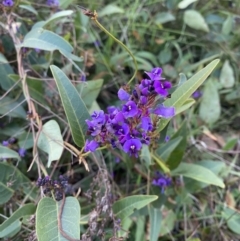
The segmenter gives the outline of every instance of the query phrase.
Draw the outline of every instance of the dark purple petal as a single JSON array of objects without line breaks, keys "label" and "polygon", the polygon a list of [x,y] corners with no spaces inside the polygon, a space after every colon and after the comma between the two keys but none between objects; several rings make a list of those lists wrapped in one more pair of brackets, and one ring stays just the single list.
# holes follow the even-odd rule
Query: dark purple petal
[{"label": "dark purple petal", "polygon": [[9,143],[8,141],[2,141],[2,145],[6,147],[10,144]]},{"label": "dark purple petal", "polygon": [[175,108],[173,107],[164,107],[163,105],[159,105],[154,111],[153,113],[161,117],[168,118],[170,118],[174,116],[175,114]]},{"label": "dark purple petal", "polygon": [[126,136],[129,132],[130,129],[128,124],[124,123],[124,124],[120,126],[121,125],[117,125],[114,129],[116,130],[115,133],[117,136]]},{"label": "dark purple petal", "polygon": [[143,130],[147,131],[151,131],[153,129],[153,125],[150,117],[143,117],[141,121],[141,125],[140,126]]},{"label": "dark purple petal", "polygon": [[2,3],[4,6],[8,7],[12,7],[14,5],[14,1],[10,0],[3,0]]},{"label": "dark purple petal", "polygon": [[163,85],[164,89],[169,89],[173,86],[172,85],[169,81],[165,81],[164,83],[163,81]]},{"label": "dark purple petal", "polygon": [[19,148],[18,153],[20,157],[24,157],[26,154],[26,150],[23,148]]},{"label": "dark purple petal", "polygon": [[87,140],[86,139],[85,149],[84,147],[85,152],[89,152],[87,151],[94,152],[99,146],[99,144],[94,140],[91,141]]},{"label": "dark purple petal", "polygon": [[50,6],[59,6],[59,0],[47,0],[47,5]]},{"label": "dark purple petal", "polygon": [[129,101],[123,106],[122,111],[125,118],[133,117],[138,114],[138,109],[136,103],[133,101]]},{"label": "dark purple petal", "polygon": [[96,136],[97,135],[101,132],[102,126],[103,125],[100,125],[93,121],[86,120],[86,122],[88,126],[88,130],[92,136]]},{"label": "dark purple petal", "polygon": [[202,96],[202,92],[200,91],[195,91],[192,95],[193,98],[197,99],[201,97]]},{"label": "dark purple petal", "polygon": [[98,124],[104,124],[106,119],[105,115],[103,110],[99,110],[101,111],[94,111],[92,115],[90,116],[92,117],[94,122]]},{"label": "dark purple petal", "polygon": [[136,158],[138,155],[138,151],[141,149],[142,145],[141,141],[138,139],[131,139],[129,140],[128,140],[124,143],[123,148],[124,152],[129,153],[127,154],[134,155]]},{"label": "dark purple petal", "polygon": [[164,88],[164,84],[157,80],[153,82],[155,83],[153,84],[155,92],[156,92],[162,96],[164,96],[164,97],[168,95],[168,91]]},{"label": "dark purple petal", "polygon": [[141,96],[140,98],[140,102],[143,106],[144,105],[147,103],[147,97],[145,96]]},{"label": "dark purple petal", "polygon": [[126,92],[123,88],[120,88],[118,92],[118,98],[123,101],[125,101],[129,100],[130,96],[130,94]]},{"label": "dark purple petal", "polygon": [[158,67],[155,68],[154,68],[150,71],[152,72],[145,72],[150,78],[152,80],[161,80],[162,78],[161,79],[162,69]]}]

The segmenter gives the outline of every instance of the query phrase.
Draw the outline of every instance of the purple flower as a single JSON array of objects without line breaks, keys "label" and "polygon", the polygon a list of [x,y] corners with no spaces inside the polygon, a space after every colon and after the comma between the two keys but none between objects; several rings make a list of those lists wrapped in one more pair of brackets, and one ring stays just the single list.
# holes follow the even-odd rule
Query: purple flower
[{"label": "purple flower", "polygon": [[47,0],[47,5],[52,7],[55,6],[59,6],[59,0]]},{"label": "purple flower", "polygon": [[86,139],[85,149],[84,147],[85,152],[89,152],[87,151],[93,152],[97,149],[99,145],[96,141],[92,140],[91,141],[87,140]]},{"label": "purple flower", "polygon": [[171,178],[168,177],[158,172],[156,174],[156,178],[153,179],[152,184],[155,186],[157,186],[161,188],[161,192],[163,193],[166,187],[171,185]]},{"label": "purple flower", "polygon": [[101,44],[99,40],[98,40],[94,41],[94,43],[95,47],[99,47]]},{"label": "purple flower", "polygon": [[196,99],[200,98],[202,96],[202,92],[197,90],[198,91],[195,91],[192,95],[193,98]]},{"label": "purple flower", "polygon": [[118,157],[116,157],[115,160],[116,163],[120,163],[120,158]]},{"label": "purple flower", "polygon": [[157,80],[153,82],[155,83],[153,84],[154,86],[155,91],[162,96],[166,97],[168,94],[168,93],[167,89],[171,88],[171,83],[167,81],[163,82]]},{"label": "purple flower", "polygon": [[91,116],[93,120],[95,123],[103,125],[105,122],[106,118],[103,110],[99,110],[101,111],[94,111],[92,115]]},{"label": "purple flower", "polygon": [[124,117],[126,118],[133,117],[136,115],[137,115],[138,111],[137,105],[136,105],[134,101],[128,101],[123,107],[122,109]]},{"label": "purple flower", "polygon": [[139,152],[142,146],[142,144],[140,140],[138,139],[130,139],[128,140],[124,143],[123,148],[124,152],[128,153],[129,154],[131,155],[129,156],[134,155],[136,157],[138,156],[138,152]]},{"label": "purple flower", "polygon": [[160,105],[155,109],[153,113],[161,117],[168,118],[170,118],[174,116],[175,114],[175,108],[173,107],[164,107],[164,105],[162,104]]},{"label": "purple flower", "polygon": [[150,79],[155,81],[156,80],[161,80],[162,78],[161,79],[162,69],[158,67],[155,68],[154,68],[150,71],[152,72],[145,72],[150,78]]},{"label": "purple flower", "polygon": [[170,139],[170,137],[168,136],[165,137],[165,142],[168,142]]},{"label": "purple flower", "polygon": [[125,101],[129,100],[130,94],[126,92],[123,88],[120,88],[118,92],[118,98],[123,101]]},{"label": "purple flower", "polygon": [[82,74],[80,78],[80,81],[85,82],[86,80],[86,75]]},{"label": "purple flower", "polygon": [[14,1],[10,0],[3,0],[2,3],[4,6],[8,7],[12,7],[14,5]]},{"label": "purple flower", "polygon": [[18,153],[20,157],[24,157],[26,154],[26,150],[23,148],[19,148]]},{"label": "purple flower", "polygon": [[125,123],[124,124],[120,126],[120,125],[115,126],[114,129],[116,130],[115,134],[118,136],[126,136],[129,132],[130,128],[129,130],[129,125]]},{"label": "purple flower", "polygon": [[93,121],[86,120],[87,126],[88,124],[88,129],[89,133],[93,136],[97,136],[101,131],[102,125],[100,125]]},{"label": "purple flower", "polygon": [[145,96],[141,96],[140,98],[140,102],[143,106],[144,105],[147,103],[147,97]]},{"label": "purple flower", "polygon": [[153,129],[153,125],[150,117],[143,117],[141,121],[141,126],[140,127],[145,131],[151,131]]},{"label": "purple flower", "polygon": [[2,141],[2,145],[6,147],[10,144],[9,143],[8,141]]}]

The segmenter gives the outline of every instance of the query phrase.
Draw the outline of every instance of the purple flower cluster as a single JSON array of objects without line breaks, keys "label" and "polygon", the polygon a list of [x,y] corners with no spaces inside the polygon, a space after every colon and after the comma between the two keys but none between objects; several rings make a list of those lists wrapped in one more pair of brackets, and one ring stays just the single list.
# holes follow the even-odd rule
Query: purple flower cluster
[{"label": "purple flower cluster", "polygon": [[68,187],[68,178],[69,177],[60,175],[58,179],[59,180],[51,180],[49,176],[47,176],[43,178],[39,178],[37,181],[36,185],[39,187],[43,187],[43,190],[44,194],[50,193],[52,190],[54,194],[56,200],[59,201],[63,198],[64,189]]},{"label": "purple flower cluster", "polygon": [[[17,141],[17,139],[13,138],[8,139],[10,140],[6,140],[2,141],[2,145],[6,147],[10,147],[9,146],[16,143]],[[22,148],[19,148],[18,151],[18,153],[20,157],[24,157],[26,154],[26,149]]]},{"label": "purple flower cluster", "polygon": [[14,1],[10,0],[3,0],[2,3],[5,7],[12,7],[14,5]]},{"label": "purple flower cluster", "polygon": [[153,179],[152,184],[155,186],[157,186],[161,188],[161,193],[164,193],[165,188],[171,185],[171,178],[164,175],[159,172],[156,172],[156,177]]},{"label": "purple flower cluster", "polygon": [[157,124],[161,117],[170,118],[175,115],[175,109],[172,107],[166,107],[161,104],[162,100],[168,96],[168,91],[171,87],[171,83],[167,81],[163,81],[161,68],[157,67],[150,72],[146,72],[149,78],[147,79],[143,79],[140,84],[136,85],[133,91],[130,94],[130,88],[127,86],[122,87],[118,92],[118,98],[122,101],[122,105],[118,108],[113,106],[107,107],[107,113],[101,110],[99,111],[95,111],[91,116],[93,120],[85,120],[88,126],[88,130],[87,134],[92,136],[94,140],[87,140],[85,146],[85,151],[94,152],[99,146],[103,146],[107,144],[111,144],[113,148],[118,148],[129,154],[131,156],[137,157],[141,149],[143,144],[150,145],[156,137],[154,134]]},{"label": "purple flower cluster", "polygon": [[59,6],[59,0],[47,0],[47,5],[53,7],[55,7]]}]

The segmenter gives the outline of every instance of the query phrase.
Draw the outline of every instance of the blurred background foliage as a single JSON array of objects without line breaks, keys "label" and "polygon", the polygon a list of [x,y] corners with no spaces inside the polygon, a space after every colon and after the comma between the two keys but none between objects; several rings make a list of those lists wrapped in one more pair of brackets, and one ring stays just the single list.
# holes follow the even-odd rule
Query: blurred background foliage
[{"label": "blurred background foliage", "polygon": [[[126,51],[97,27],[91,19],[82,13],[77,4],[98,12],[98,21],[117,38],[126,44],[133,53],[138,63],[138,82],[144,77],[144,72],[156,66],[162,66],[165,78],[176,86],[187,79],[214,59],[220,58],[221,62],[199,91],[199,96],[193,96],[197,102],[188,110],[175,117],[165,134],[170,136],[170,141],[166,143],[162,140],[163,146],[171,148],[169,153],[164,153],[164,158],[170,163],[184,161],[206,167],[225,180],[226,189],[220,189],[186,177],[176,178],[173,186],[163,194],[155,186],[152,191],[161,198],[151,206],[150,217],[145,217],[146,209],[135,212],[132,220],[125,224],[124,229],[129,230],[129,240],[141,241],[146,240],[186,240],[190,241],[209,240],[239,240],[240,234],[240,176],[239,172],[240,92],[239,72],[240,60],[240,2],[227,0],[135,0],[117,0],[81,1],[61,0],[59,9],[75,11],[73,15],[47,22],[44,28],[61,36],[73,46],[73,54],[83,59],[75,66],[57,51],[52,52],[31,48],[24,48],[24,66],[28,73],[27,82],[32,96],[43,121],[54,118],[58,121],[65,140],[71,141],[59,95],[49,69],[50,63],[59,66],[72,80],[90,110],[104,109],[109,105],[118,104],[117,93],[119,87],[127,83],[134,71],[132,60]],[[1,13],[0,38],[0,93],[3,97],[0,103],[0,121],[1,141],[14,137],[19,141],[11,146],[13,150],[21,147],[29,150],[23,160],[17,165],[26,183],[33,184],[37,175],[37,168],[33,166],[30,172],[26,172],[32,160],[31,151],[33,144],[33,138],[29,131],[28,120],[26,120],[27,108],[19,81],[17,61],[13,43],[5,27],[6,16]],[[114,153],[104,153],[108,169],[113,176],[112,180],[119,196],[127,196],[135,194],[146,194],[146,158],[142,158],[143,167],[131,160],[127,156],[123,156],[124,162],[115,161]],[[47,20],[57,9],[47,7],[43,1],[20,1],[20,5],[14,10],[16,25],[16,33],[22,40],[35,22]],[[86,175],[83,167],[65,151],[60,163],[51,166],[53,175],[71,172],[71,182],[76,189],[81,186],[83,191],[88,189],[96,167],[93,163],[91,167],[92,174]],[[21,200],[27,192],[26,188],[17,191],[11,200]],[[86,215],[94,204],[82,206],[82,213]],[[89,83],[88,88],[83,88],[82,80]],[[5,94],[15,83],[17,85],[5,96]],[[41,152],[41,158],[47,160],[47,155]],[[27,198],[33,201],[36,193]],[[27,231],[23,230],[20,235],[26,235]],[[17,190],[18,184],[12,188]],[[161,148],[158,153],[161,157]],[[77,67],[81,69],[80,75]],[[151,232],[154,227],[155,233]]]}]

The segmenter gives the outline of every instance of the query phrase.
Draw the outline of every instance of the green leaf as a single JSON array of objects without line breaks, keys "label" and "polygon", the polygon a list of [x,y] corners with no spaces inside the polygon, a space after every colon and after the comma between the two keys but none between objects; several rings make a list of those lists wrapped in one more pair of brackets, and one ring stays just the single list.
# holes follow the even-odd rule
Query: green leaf
[{"label": "green leaf", "polygon": [[178,3],[178,8],[181,9],[185,9],[186,8],[191,4],[197,1],[198,0],[182,0],[182,1]]},{"label": "green leaf", "polygon": [[31,215],[35,213],[35,210],[36,208],[34,204],[27,204],[21,207],[16,211],[6,220],[0,225],[0,232],[1,232],[6,229],[13,223],[17,220],[18,220],[24,216],[29,215]]},{"label": "green leaf", "polygon": [[185,24],[192,28],[197,30],[201,30],[207,32],[209,32],[209,30],[208,26],[203,17],[198,11],[194,10],[186,10],[184,13],[184,20]]},{"label": "green leaf", "polygon": [[105,7],[99,12],[98,11],[98,16],[101,17],[108,15],[120,13],[125,13],[124,9],[121,8],[113,4],[110,4]]},{"label": "green leaf", "polygon": [[131,215],[134,211],[134,210],[143,208],[145,206],[154,201],[158,198],[158,196],[152,195],[136,195],[134,196],[130,196],[117,201],[113,204],[113,211],[116,216],[122,220],[123,220]]},{"label": "green leaf", "polygon": [[88,108],[92,107],[91,106],[98,96],[102,87],[103,83],[103,79],[97,79],[99,80],[94,80],[85,82],[81,82],[81,83],[76,85],[76,88],[82,99],[87,107]]},{"label": "green leaf", "polygon": [[178,115],[178,114],[183,112],[184,111],[185,111],[194,105],[196,102],[193,98],[189,98],[182,106],[176,109],[176,115]]},{"label": "green leaf", "polygon": [[11,189],[16,190],[23,190],[23,191],[31,200],[35,201],[38,195],[36,191],[35,185],[33,186],[29,179],[20,172],[16,167],[11,165],[7,163],[2,163],[4,162],[0,163],[0,183],[2,183],[7,186],[9,182],[10,185],[11,183]]},{"label": "green leaf", "polygon": [[80,58],[72,54],[73,48],[65,39],[54,33],[48,30],[43,30],[45,29],[38,27],[34,27],[31,31],[27,33],[22,43],[18,47],[23,48],[21,47],[35,48],[48,51],[52,51],[57,50],[61,52],[65,57],[71,59],[75,61],[82,61],[82,58]]},{"label": "green leaf", "polygon": [[155,208],[151,206],[150,207],[149,213],[150,215],[150,241],[158,241],[158,236],[159,238],[161,224],[162,218],[162,214],[160,209]]},{"label": "green leaf", "polygon": [[30,5],[24,5],[20,4],[19,6],[18,4],[18,7],[26,10],[36,15],[38,15],[38,12],[34,9],[36,8],[34,8]]},{"label": "green leaf", "polygon": [[220,117],[221,111],[221,107],[219,95],[216,81],[210,79],[206,84],[204,87],[202,99],[201,104],[200,102],[199,114],[202,120],[210,124],[216,122]]},{"label": "green leaf", "polygon": [[90,119],[90,116],[86,107],[83,101],[79,95],[76,89],[72,84],[65,74],[57,67],[53,65],[50,66],[50,67],[58,88],[63,105],[66,114],[70,127],[71,131],[75,144],[79,146],[79,147],[83,147],[85,143],[85,137],[87,129],[87,125],[85,121],[85,120]]},{"label": "green leaf", "polygon": [[[27,85],[28,85],[30,96],[35,100],[36,100],[42,104],[46,106],[47,106],[47,103],[44,97],[45,95],[44,90],[43,83],[42,79],[35,78],[33,77],[27,77],[26,80]],[[14,81],[18,81],[20,79],[20,75],[10,74],[9,77],[10,78]],[[21,83],[19,83],[19,86],[21,86]]]},{"label": "green leaf", "polygon": [[59,160],[62,154],[64,146],[60,128],[58,124],[55,120],[51,120],[49,121],[43,125],[38,141],[38,147],[45,152],[48,153],[48,160],[47,167],[50,167],[52,161]]},{"label": "green leaf", "polygon": [[232,30],[233,26],[233,16],[231,15],[230,14],[224,22],[222,26],[222,34],[227,35],[229,35]]},{"label": "green leaf", "polygon": [[[217,65],[219,62],[218,58],[209,64],[204,68],[192,77],[187,81],[182,84],[177,90],[172,93],[171,98],[164,101],[164,105],[167,106],[172,106],[176,108],[176,112],[187,100],[199,87],[206,79]],[[165,127],[170,120],[171,119],[162,119],[160,122],[158,130],[159,130],[159,133]]]},{"label": "green leaf", "polygon": [[10,89],[14,83],[13,82],[8,76],[9,74],[13,74],[13,70],[11,66],[9,65],[7,60],[4,55],[3,56],[0,52],[0,80],[0,85],[2,88],[2,89],[6,91]]},{"label": "green leaf", "polygon": [[2,183],[0,181],[0,205],[1,205],[9,201],[12,196],[14,192],[14,190],[13,190]]},{"label": "green leaf", "polygon": [[180,163],[181,162],[183,157],[186,150],[187,144],[187,137],[186,135],[187,131],[187,127],[186,122],[183,122],[182,126],[179,129],[172,137],[172,139],[174,139],[178,137],[182,137],[181,141],[179,143],[173,151],[169,156],[167,160],[166,164],[169,168],[171,170],[175,169]]},{"label": "green leaf", "polygon": [[21,222],[18,220],[17,220],[11,224],[5,229],[1,231],[0,232],[0,238],[10,238],[17,234],[21,229]]},{"label": "green leaf", "polygon": [[5,96],[0,102],[0,113],[1,115],[5,115],[18,118],[26,119],[26,113],[23,107],[22,106],[18,101],[7,96]]},{"label": "green leaf", "polygon": [[160,146],[156,151],[159,156],[164,160],[166,161],[175,148],[178,146],[182,139],[182,138],[180,135],[179,137],[172,139],[166,143]]},{"label": "green leaf", "polygon": [[149,167],[151,164],[152,163],[151,158],[151,154],[148,146],[147,145],[143,145],[141,150],[140,159],[145,163],[146,167]]},{"label": "green leaf", "polygon": [[15,158],[19,160],[21,159],[18,153],[14,151],[7,147],[3,146],[0,145],[0,159]]},{"label": "green leaf", "polygon": [[135,241],[145,241],[144,237],[145,235],[145,216],[141,216],[137,218],[136,227],[135,237]]},{"label": "green leaf", "polygon": [[173,21],[176,19],[175,17],[172,13],[168,12],[160,12],[162,13],[158,13],[155,17],[154,23],[157,24],[163,24],[168,22]]},{"label": "green leaf", "polygon": [[219,78],[220,82],[224,88],[230,88],[234,86],[235,80],[234,73],[233,69],[229,63],[229,60],[226,60],[223,65],[222,69],[221,70],[220,76]]},{"label": "green leaf", "polygon": [[[68,240],[61,235],[58,225],[58,218],[60,210],[62,203],[62,201],[57,202],[50,198],[43,198],[39,203],[37,208],[36,215],[36,232],[38,241],[47,241],[51,240],[66,241]],[[80,207],[79,203],[77,199],[73,197],[67,197],[65,200],[63,211],[61,218],[61,222],[63,231],[69,236],[73,239],[80,239]]]},{"label": "green leaf", "polygon": [[205,183],[218,186],[222,188],[226,187],[225,186],[222,180],[218,176],[208,169],[199,165],[188,163],[181,163],[176,169],[171,172],[171,175],[174,176],[182,175],[199,181]]},{"label": "green leaf", "polygon": [[164,210],[163,212],[165,213],[164,218],[163,216],[160,230],[160,235],[163,236],[166,234],[171,233],[172,229],[173,230],[176,219],[176,214],[171,210]]},{"label": "green leaf", "polygon": [[43,27],[45,26],[51,22],[55,20],[60,18],[62,19],[63,17],[67,17],[73,14],[73,11],[71,10],[63,10],[65,11],[60,11],[53,14],[53,16],[52,14],[50,18],[43,22],[45,23],[41,26]]},{"label": "green leaf", "polygon": [[226,220],[228,228],[235,233],[240,235],[240,213],[236,210],[232,209],[228,207],[227,207],[222,211],[222,215],[225,220]]}]

